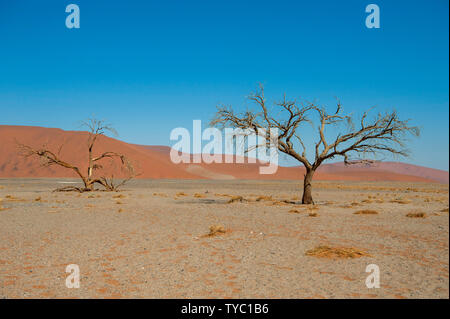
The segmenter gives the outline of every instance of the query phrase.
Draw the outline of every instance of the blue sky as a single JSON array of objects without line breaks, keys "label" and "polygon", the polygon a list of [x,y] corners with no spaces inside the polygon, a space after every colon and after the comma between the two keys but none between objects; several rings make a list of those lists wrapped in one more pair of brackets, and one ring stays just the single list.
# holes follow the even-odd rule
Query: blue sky
[{"label": "blue sky", "polygon": [[[245,98],[260,82],[265,83],[268,101],[277,99],[285,92],[290,96],[316,100],[326,105],[333,102],[334,95],[339,97],[346,111],[358,113],[374,105],[381,110],[397,109],[400,114],[422,128],[422,137],[411,141],[412,156],[404,162],[448,170],[449,142],[449,110],[448,89],[449,81],[448,0],[418,1],[279,1],[131,1],[47,1],[16,1],[0,1],[0,124],[29,125],[78,129],[80,121],[93,115],[108,120],[119,132],[119,138],[130,143],[172,145],[168,135],[174,127],[192,128],[192,119],[201,119],[206,125],[213,116],[217,103],[230,104],[239,109],[249,106]],[[375,2],[381,10],[381,29],[365,28],[365,6]],[[71,3],[79,4],[81,14],[81,29],[67,29],[65,7]]]}]

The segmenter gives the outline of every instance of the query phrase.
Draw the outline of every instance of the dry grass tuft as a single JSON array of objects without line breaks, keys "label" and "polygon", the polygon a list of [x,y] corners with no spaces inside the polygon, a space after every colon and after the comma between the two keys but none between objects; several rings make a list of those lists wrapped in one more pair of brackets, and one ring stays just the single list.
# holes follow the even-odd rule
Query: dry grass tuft
[{"label": "dry grass tuft", "polygon": [[175,195],[180,197],[183,196],[189,196],[185,193],[183,192],[179,192]]},{"label": "dry grass tuft", "polygon": [[393,203],[404,204],[408,204],[412,202],[411,200],[407,200],[399,198],[395,199],[394,199],[389,202]]},{"label": "dry grass tuft", "polygon": [[121,205],[119,204],[123,204],[124,203],[119,200],[118,201],[117,199],[116,204]]},{"label": "dry grass tuft", "polygon": [[349,247],[332,247],[321,245],[307,251],[306,250],[305,256],[312,256],[322,258],[359,258],[365,256],[371,256],[367,253],[359,250],[355,248]]},{"label": "dry grass tuft", "polygon": [[206,196],[204,194],[196,193],[193,195],[195,198],[205,198]]},{"label": "dry grass tuft", "polygon": [[281,201],[275,200],[271,202],[266,205],[277,206],[275,205],[284,206],[292,204],[288,202],[283,200]]},{"label": "dry grass tuft", "polygon": [[209,228],[209,233],[202,236],[205,237],[211,237],[224,234],[228,231],[223,227],[225,226],[219,225],[211,225]]},{"label": "dry grass tuft", "polygon": [[345,208],[353,208],[357,206],[360,206],[361,204],[357,202],[352,202],[349,204],[343,205],[340,207]]},{"label": "dry grass tuft", "polygon": [[246,200],[241,196],[232,196],[228,201],[227,203],[241,202],[245,202]]},{"label": "dry grass tuft", "polygon": [[288,213],[292,213],[299,214],[304,212],[296,209],[292,209],[288,211],[290,212]]},{"label": "dry grass tuft", "polygon": [[168,197],[168,195],[164,193],[153,193],[153,196]]},{"label": "dry grass tuft", "polygon": [[122,194],[117,194],[119,195],[113,195],[112,198],[118,199],[123,198],[127,197],[126,196]]},{"label": "dry grass tuft", "polygon": [[40,197],[35,198],[35,200],[33,201],[39,202],[43,199],[39,196]]},{"label": "dry grass tuft", "polygon": [[226,194],[216,193],[213,195],[220,197],[233,197],[233,195]]},{"label": "dry grass tuft", "polygon": [[271,201],[273,200],[272,196],[258,196],[256,199],[256,201]]},{"label": "dry grass tuft", "polygon": [[447,212],[448,213],[449,212],[449,208],[447,208],[449,207],[445,208],[439,211],[442,212]]},{"label": "dry grass tuft", "polygon": [[118,213],[120,213],[124,211],[122,210],[124,209],[120,208],[118,209]]},{"label": "dry grass tuft", "polygon": [[353,213],[358,215],[362,214],[367,215],[371,215],[378,214],[378,212],[374,210],[364,209],[366,210],[359,210]]},{"label": "dry grass tuft", "polygon": [[316,217],[319,215],[316,213],[309,213],[308,216],[311,217]]},{"label": "dry grass tuft", "polygon": [[10,201],[25,201],[25,199],[23,199],[16,197],[12,195],[6,195],[5,198],[6,199]]},{"label": "dry grass tuft", "polygon": [[420,213],[409,213],[405,216],[407,217],[414,218],[425,218],[426,216],[426,214],[422,212],[418,212]]}]

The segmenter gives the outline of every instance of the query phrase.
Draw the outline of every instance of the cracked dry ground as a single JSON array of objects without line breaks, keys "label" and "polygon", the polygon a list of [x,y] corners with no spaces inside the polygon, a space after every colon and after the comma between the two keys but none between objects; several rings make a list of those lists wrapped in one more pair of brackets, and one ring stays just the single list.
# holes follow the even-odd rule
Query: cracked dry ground
[{"label": "cracked dry ground", "polygon": [[[297,203],[302,183],[283,181],[162,181],[138,180],[129,185],[120,193],[97,192],[89,193],[52,193],[59,180],[45,179],[13,180],[1,179],[0,187],[0,297],[5,298],[449,298],[449,240],[448,185],[416,183],[357,182],[315,182],[313,194],[317,205],[306,207]],[[358,258],[321,258],[305,255],[306,251],[321,245],[332,247],[353,247],[371,255]],[[65,286],[68,264],[77,264],[80,269],[80,289],[70,289]],[[377,264],[380,269],[380,288],[368,289],[365,284],[368,275],[365,271],[368,264]],[[206,236],[211,225],[222,225],[227,232],[216,236]],[[377,214],[353,214],[361,210],[375,210]],[[406,217],[411,214],[425,213],[425,218]],[[243,196],[229,203],[232,196]]]}]

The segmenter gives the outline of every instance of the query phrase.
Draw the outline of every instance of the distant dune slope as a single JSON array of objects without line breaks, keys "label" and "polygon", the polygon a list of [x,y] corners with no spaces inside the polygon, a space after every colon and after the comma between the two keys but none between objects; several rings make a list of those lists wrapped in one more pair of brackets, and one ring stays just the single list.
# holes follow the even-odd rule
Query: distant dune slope
[{"label": "distant dune slope", "polygon": [[[220,164],[216,163],[210,164],[201,163],[191,164],[173,164],[169,158],[170,148],[166,146],[149,146],[130,144],[108,137],[102,137],[96,145],[93,152],[98,153],[106,151],[113,151],[125,154],[131,159],[140,174],[138,178],[200,179],[301,179],[304,173],[303,167],[279,167],[277,173],[272,175],[259,175],[259,164]],[[29,177],[76,177],[74,172],[57,166],[47,167],[41,167],[39,159],[33,158],[24,158],[18,154],[16,140],[21,143],[35,147],[39,147],[45,144],[50,149],[57,153],[61,145],[61,158],[71,163],[78,164],[83,171],[87,170],[86,164],[87,152],[86,148],[87,132],[73,131],[65,131],[55,128],[50,128],[0,125],[0,178]],[[342,163],[323,164],[314,177],[318,180],[378,181],[391,181],[432,182],[449,183],[449,172],[414,165],[396,162],[381,162],[370,167],[364,166],[346,166]],[[121,176],[117,168],[112,165],[106,165],[104,169],[98,172],[107,175]]]}]

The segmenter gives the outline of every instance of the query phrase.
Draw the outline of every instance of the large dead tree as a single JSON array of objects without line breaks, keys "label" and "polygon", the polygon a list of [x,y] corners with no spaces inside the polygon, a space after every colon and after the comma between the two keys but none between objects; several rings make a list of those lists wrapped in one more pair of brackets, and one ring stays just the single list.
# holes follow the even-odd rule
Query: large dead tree
[{"label": "large dead tree", "polygon": [[[35,148],[17,142],[21,155],[25,157],[38,157],[42,160],[41,165],[47,167],[57,165],[74,171],[82,180],[84,187],[76,187],[72,186],[56,189],[59,191],[68,191],[75,190],[80,192],[93,191],[95,184],[99,184],[109,191],[115,191],[136,176],[134,168],[132,164],[125,155],[116,152],[108,151],[95,156],[93,151],[95,143],[98,141],[99,137],[104,135],[107,130],[115,134],[117,133],[114,129],[100,120],[92,119],[82,124],[89,129],[87,143],[87,156],[88,166],[87,170],[84,174],[79,167],[61,158],[61,150],[63,145],[60,146],[57,152],[51,150],[45,145],[39,148]],[[120,182],[115,182],[114,176],[109,177],[103,176],[96,177],[94,172],[104,167],[101,163],[108,159],[114,161],[118,161],[120,169],[125,176]]]},{"label": "large dead tree", "polygon": [[[325,161],[338,157],[343,158],[345,164],[366,163],[371,162],[369,158],[381,153],[388,153],[406,157],[409,153],[405,147],[408,135],[419,136],[419,129],[409,125],[409,120],[400,120],[396,111],[380,113],[369,119],[369,111],[364,112],[355,125],[353,116],[344,113],[339,100],[336,109],[330,114],[324,107],[319,106],[312,102],[298,102],[294,100],[287,100],[286,96],[279,102],[274,104],[274,109],[269,111],[264,94],[264,89],[261,84],[259,89],[248,97],[261,109],[257,112],[249,111],[239,114],[234,112],[231,107],[218,106],[216,116],[210,123],[217,126],[237,128],[263,138],[265,145],[270,144],[272,137],[265,133],[261,134],[260,132],[267,132],[272,128],[278,129],[277,146],[279,151],[292,157],[304,165],[306,171],[304,178],[302,204],[313,204],[311,183],[316,169]],[[313,147],[314,158],[308,159],[306,146],[298,131],[301,126],[306,123],[313,124],[312,117],[318,120],[317,134],[318,138]],[[332,140],[327,140],[327,128],[333,126],[341,131]]]}]

